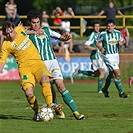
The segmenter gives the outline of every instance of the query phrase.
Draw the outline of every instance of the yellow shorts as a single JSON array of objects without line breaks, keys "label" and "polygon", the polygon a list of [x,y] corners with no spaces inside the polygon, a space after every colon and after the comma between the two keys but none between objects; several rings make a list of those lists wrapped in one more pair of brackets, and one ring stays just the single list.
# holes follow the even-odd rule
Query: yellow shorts
[{"label": "yellow shorts", "polygon": [[[21,83],[22,87],[25,83],[25,87],[22,89],[26,89],[28,86],[29,88],[29,83],[31,84],[31,88],[33,86],[35,86],[36,80],[39,84],[41,79],[44,75],[48,75],[51,79],[52,77],[51,73],[47,70],[47,68],[42,60],[28,60],[26,64],[25,62],[23,66],[22,64],[21,67],[19,69],[19,73],[21,81]],[[26,88],[26,83],[27,83],[27,87]]]}]

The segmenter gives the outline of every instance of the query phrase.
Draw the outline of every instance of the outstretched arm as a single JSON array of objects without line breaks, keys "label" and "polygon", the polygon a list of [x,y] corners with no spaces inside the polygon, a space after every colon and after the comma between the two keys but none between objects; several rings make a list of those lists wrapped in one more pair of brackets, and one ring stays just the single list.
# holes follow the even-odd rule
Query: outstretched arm
[{"label": "outstretched arm", "polygon": [[72,37],[70,33],[66,32],[62,35],[61,34],[60,40],[63,41],[67,41],[71,39],[72,39]]},{"label": "outstretched arm", "polygon": [[1,74],[4,67],[5,64],[2,62],[0,62],[0,72]]},{"label": "outstretched arm", "polygon": [[91,46],[84,46],[85,49],[93,51],[95,51],[99,49]]},{"label": "outstretched arm", "polygon": [[119,10],[118,9],[118,14],[119,14],[123,17],[124,17],[123,13]]},{"label": "outstretched arm", "polygon": [[102,10],[97,16],[99,17],[100,16],[104,14],[104,10]]}]

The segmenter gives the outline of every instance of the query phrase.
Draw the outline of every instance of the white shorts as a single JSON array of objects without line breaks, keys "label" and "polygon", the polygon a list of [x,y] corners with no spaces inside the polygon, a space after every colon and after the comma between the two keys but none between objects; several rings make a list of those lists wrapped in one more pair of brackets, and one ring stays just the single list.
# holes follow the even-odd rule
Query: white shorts
[{"label": "white shorts", "polygon": [[113,70],[119,69],[119,54],[117,53],[115,54],[107,54],[106,56],[108,59],[112,68],[113,68]]},{"label": "white shorts", "polygon": [[102,68],[106,67],[104,65],[104,63],[102,59],[96,59],[92,60],[92,69],[95,71],[101,68]]},{"label": "white shorts", "polygon": [[53,77],[53,79],[63,79],[63,78],[59,65],[57,60],[55,59],[53,60],[45,60],[44,62],[47,68],[52,75]]},{"label": "white shorts", "polygon": [[102,59],[94,59],[96,60],[92,60],[92,69],[95,71],[101,68],[104,69],[105,69],[105,77],[106,79],[109,74],[109,71],[106,65]]}]

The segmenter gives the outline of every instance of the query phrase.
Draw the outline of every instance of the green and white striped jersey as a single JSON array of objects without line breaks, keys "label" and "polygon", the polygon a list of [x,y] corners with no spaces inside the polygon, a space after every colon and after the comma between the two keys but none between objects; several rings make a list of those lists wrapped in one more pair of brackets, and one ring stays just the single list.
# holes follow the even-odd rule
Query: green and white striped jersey
[{"label": "green and white striped jersey", "polygon": [[119,31],[115,29],[114,28],[114,32],[112,33],[107,30],[100,33],[97,39],[97,42],[102,42],[102,46],[104,47],[105,51],[105,55],[108,54],[114,54],[119,52],[119,46],[118,41],[123,41],[123,39],[121,35],[120,31]]},{"label": "green and white striped jersey", "polygon": [[[101,32],[98,33],[92,32],[85,43],[86,46],[88,46],[86,45],[91,46],[95,48],[97,47],[95,43],[97,38],[100,33]],[[93,50],[92,49],[91,54],[90,56],[91,60],[96,59],[100,59],[101,57],[101,52],[98,50]]]},{"label": "green and white striped jersey", "polygon": [[[60,38],[61,35],[51,30],[47,27],[42,27],[43,30],[44,28],[44,34],[38,35],[34,34],[30,34],[29,37],[32,41],[35,46],[38,50],[41,56],[41,59],[44,60],[51,60],[56,59],[56,57],[53,50],[51,46],[50,37],[51,36],[53,36],[57,38]],[[53,33],[52,35],[50,34]]]}]

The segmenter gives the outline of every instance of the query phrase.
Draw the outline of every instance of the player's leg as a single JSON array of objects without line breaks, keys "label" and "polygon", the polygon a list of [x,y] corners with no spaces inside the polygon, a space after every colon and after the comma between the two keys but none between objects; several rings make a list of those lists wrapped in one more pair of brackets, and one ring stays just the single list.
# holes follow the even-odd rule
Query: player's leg
[{"label": "player's leg", "polygon": [[100,74],[98,78],[98,88],[97,92],[100,93],[102,92],[102,88],[104,83],[105,71],[105,69],[103,68],[99,68],[98,70]]},{"label": "player's leg", "polygon": [[35,80],[33,75],[31,74],[30,69],[29,67],[25,67],[23,68],[19,68],[19,73],[20,75],[22,88],[25,94],[27,100],[30,105],[30,107],[34,110],[35,114],[33,118],[34,120],[38,120],[37,115],[40,110],[40,109],[38,105],[37,99],[33,92],[33,89],[35,85]]},{"label": "player's leg", "polygon": [[54,80],[51,80],[50,82],[52,94],[53,99],[53,103],[58,104],[56,93],[54,86]]},{"label": "player's leg", "polygon": [[131,75],[129,78],[129,82],[128,83],[130,89],[132,86],[133,81],[133,77]]},{"label": "player's leg", "polygon": [[80,114],[77,109],[76,105],[73,98],[72,97],[69,91],[69,89],[68,91],[65,87],[62,79],[56,79],[55,82],[57,86],[58,90],[61,94],[64,101],[69,107],[73,113],[73,114],[75,117],[75,118],[79,120],[84,119],[84,115]]},{"label": "player's leg", "polygon": [[129,96],[123,92],[122,87],[122,83],[120,77],[120,69],[115,69],[117,70],[114,70],[115,75],[114,82],[118,91],[120,97],[125,98],[127,98]]},{"label": "player's leg", "polygon": [[109,96],[109,94],[108,89],[112,81],[112,79],[110,75],[108,75],[108,78],[107,76],[106,81],[104,87],[102,89],[103,94],[104,92],[104,96],[108,98]]},{"label": "player's leg", "polygon": [[82,115],[79,116],[79,112],[78,112],[74,101],[69,91],[65,88],[63,80],[63,77],[58,63],[57,60],[52,60],[54,61],[50,62],[54,64],[50,67],[55,71],[52,71],[52,76],[54,77],[55,81],[55,83],[59,92],[61,93],[62,97],[62,98],[64,101],[69,107],[72,111],[73,113],[76,112],[78,113],[76,114],[80,117],[78,118],[81,119],[85,117]]},{"label": "player's leg", "polygon": [[82,74],[88,76],[94,76],[94,72],[92,71],[81,70],[78,68],[77,67],[72,75],[73,78],[79,74]]},{"label": "player's leg", "polygon": [[65,115],[63,111],[62,112],[63,105],[62,104],[58,104],[56,94],[56,92],[54,88],[55,81],[56,77],[58,77],[62,79],[63,79],[62,75],[60,71],[60,68],[56,59],[54,60],[48,60],[44,61],[46,66],[47,66],[47,67],[49,71],[49,73],[50,71],[53,77],[51,84],[51,89],[53,98],[53,102],[55,106],[55,111],[56,115],[60,118],[65,118]]},{"label": "player's leg", "polygon": [[33,72],[35,76],[36,80],[37,78],[38,83],[40,83],[42,87],[42,93],[45,99],[47,106],[47,107],[51,107],[50,106],[53,102],[52,94],[51,89],[50,82],[50,78],[52,78],[52,76],[50,72],[48,70],[46,66],[43,61],[40,60],[40,62],[39,60],[36,64],[36,68],[34,68],[34,72]]},{"label": "player's leg", "polygon": [[30,107],[35,111],[33,112],[38,113],[40,110],[38,105],[36,96],[33,94],[33,85],[30,83],[24,83],[23,85],[23,89],[25,93],[25,95],[29,104],[30,104]]},{"label": "player's leg", "polygon": [[54,86],[54,81],[55,83],[54,79],[54,75],[53,72],[54,74],[54,69],[57,69],[52,67],[53,65],[53,63],[51,63],[51,60],[47,60],[45,61],[44,62],[49,72],[52,74],[53,78],[50,82],[51,86],[51,88],[53,99],[53,103],[58,104],[58,101],[56,96],[56,92]]}]

